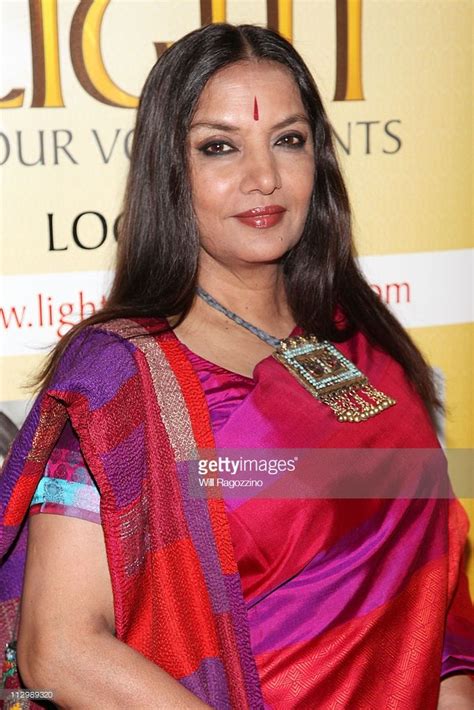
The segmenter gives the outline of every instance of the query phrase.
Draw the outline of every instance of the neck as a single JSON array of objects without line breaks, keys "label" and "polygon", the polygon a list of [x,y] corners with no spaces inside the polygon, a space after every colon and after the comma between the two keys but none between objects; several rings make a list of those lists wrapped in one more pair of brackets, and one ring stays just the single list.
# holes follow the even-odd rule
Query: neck
[{"label": "neck", "polygon": [[[254,325],[276,334],[279,332],[286,333],[294,326],[294,320],[288,305],[282,270],[278,264],[253,265],[249,268],[234,270],[213,264],[212,269],[207,267],[206,260],[202,260],[200,268],[198,281],[200,286],[220,303]],[[205,304],[199,304],[194,304],[198,308],[210,308]]]}]

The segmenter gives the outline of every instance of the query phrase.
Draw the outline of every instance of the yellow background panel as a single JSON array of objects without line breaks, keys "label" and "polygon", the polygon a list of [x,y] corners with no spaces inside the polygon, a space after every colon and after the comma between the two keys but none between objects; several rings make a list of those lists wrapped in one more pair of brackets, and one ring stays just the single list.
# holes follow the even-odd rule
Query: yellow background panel
[{"label": "yellow background panel", "polygon": [[440,368],[444,376],[445,395],[447,408],[447,412],[445,424],[445,443],[448,448],[474,448],[473,399],[473,382],[472,367],[474,351],[474,324],[469,323],[457,325],[451,325],[411,329],[410,333],[433,367]]}]

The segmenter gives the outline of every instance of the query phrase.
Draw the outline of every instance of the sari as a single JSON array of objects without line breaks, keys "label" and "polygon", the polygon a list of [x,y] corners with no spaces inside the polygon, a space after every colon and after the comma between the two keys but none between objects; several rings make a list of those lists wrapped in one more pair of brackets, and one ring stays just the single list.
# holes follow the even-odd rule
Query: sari
[{"label": "sari", "polygon": [[[470,609],[461,565],[465,517],[457,501],[431,498],[418,500],[356,499],[273,499],[257,497],[226,501],[226,512],[246,610],[237,623],[247,630],[265,705],[269,708],[378,708],[382,707],[435,708],[441,675],[473,668],[472,629],[469,625]],[[246,387],[237,406],[232,406],[214,429],[215,448],[355,448],[438,447],[425,411],[398,367],[389,357],[372,349],[360,334],[339,348],[378,386],[397,398],[397,406],[372,420],[356,425],[338,423],[330,412],[294,381],[272,358],[266,358],[255,368],[253,385]],[[218,699],[206,697],[213,707],[244,707],[231,699]],[[261,700],[255,694],[248,707],[260,707]],[[180,347],[172,335],[169,344]],[[288,405],[281,411],[282,400]]]},{"label": "sari", "polygon": [[[351,499],[351,490],[342,498],[265,498],[265,493],[245,500],[229,501],[234,506],[229,519],[247,607],[252,647],[267,708],[320,708],[324,710],[398,708],[405,710],[436,710],[440,680],[453,672],[474,672],[474,612],[463,567],[463,551],[468,524],[465,512],[446,487],[441,451],[427,412],[396,361],[371,347],[360,333],[338,348],[379,388],[395,398],[398,404],[366,422],[352,425],[339,424],[330,409],[321,405],[270,357],[258,365],[255,372],[256,385],[215,436],[217,450],[225,451],[240,445],[245,448],[335,450],[362,449],[370,462],[370,450],[391,449],[399,456],[394,469],[395,485],[387,490],[396,490],[400,475],[405,476],[399,497],[377,496],[385,487],[374,487],[374,495]],[[421,480],[420,493],[408,497],[407,492],[416,489]],[[422,470],[433,460],[433,470]]]}]

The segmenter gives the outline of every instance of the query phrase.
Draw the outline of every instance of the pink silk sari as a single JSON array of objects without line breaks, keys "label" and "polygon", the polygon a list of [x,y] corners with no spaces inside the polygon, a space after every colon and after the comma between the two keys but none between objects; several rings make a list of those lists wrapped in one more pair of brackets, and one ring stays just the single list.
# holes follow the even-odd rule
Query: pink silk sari
[{"label": "pink silk sari", "polygon": [[[297,708],[378,710],[383,707],[404,710],[436,710],[440,679],[453,672],[474,672],[474,617],[462,564],[467,518],[458,501],[436,496],[436,484],[433,480],[433,493],[423,498],[272,499],[261,496],[225,500],[248,614],[251,640],[266,708],[278,709]],[[217,449],[360,449],[400,449],[405,455],[406,466],[416,467],[418,459],[405,454],[410,449],[438,450],[439,446],[426,412],[398,366],[390,357],[370,347],[360,334],[339,348],[363,371],[374,385],[397,399],[397,405],[362,424],[339,423],[330,409],[318,402],[270,356],[257,365],[253,380],[212,367],[203,373],[198,357],[187,351],[199,374],[210,410]],[[406,471],[417,479],[418,471]]]}]

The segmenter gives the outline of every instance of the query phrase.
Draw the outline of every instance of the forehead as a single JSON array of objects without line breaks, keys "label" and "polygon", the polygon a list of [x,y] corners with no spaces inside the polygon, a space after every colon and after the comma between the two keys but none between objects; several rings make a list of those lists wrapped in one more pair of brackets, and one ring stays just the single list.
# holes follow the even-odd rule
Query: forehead
[{"label": "forehead", "polygon": [[298,112],[305,113],[299,90],[289,70],[275,62],[267,61],[254,61],[250,60],[236,63],[219,71],[208,81],[200,96],[195,114],[195,119],[210,114],[222,116],[228,114],[245,116],[245,113],[253,112],[254,99],[257,99],[260,113],[273,121],[276,113],[293,113]]}]

